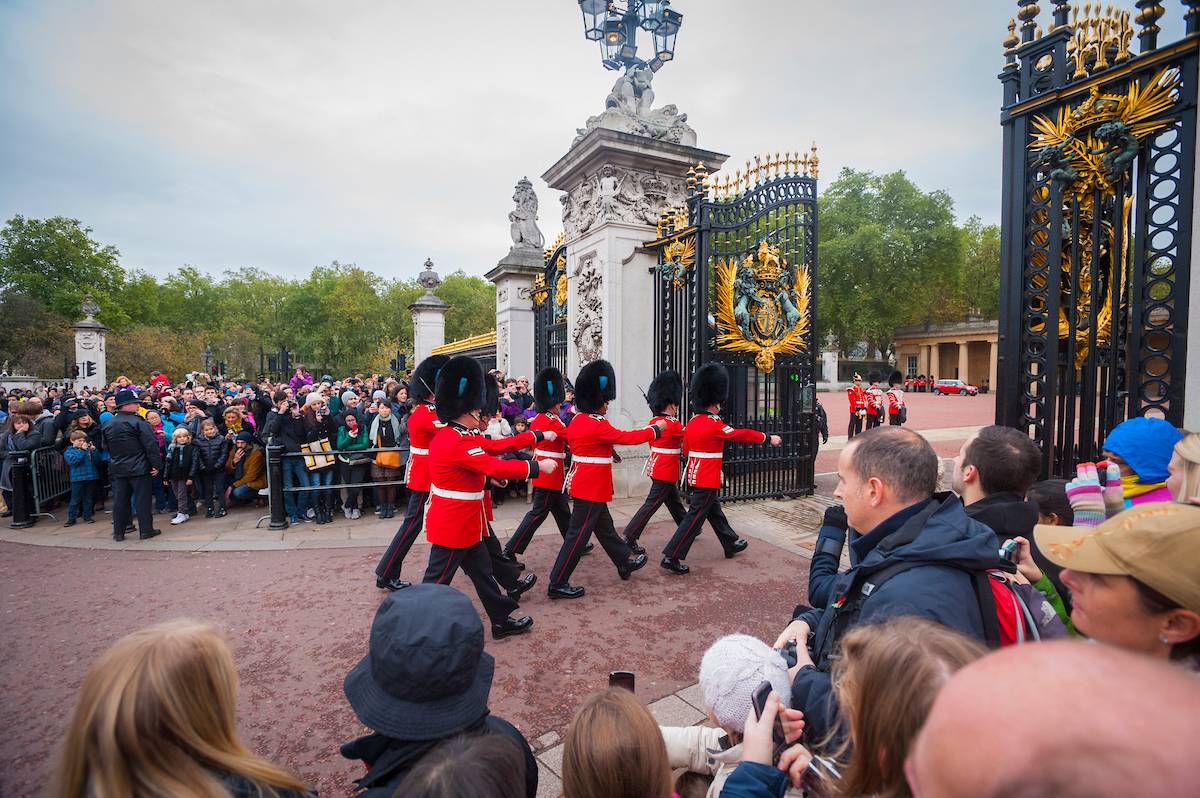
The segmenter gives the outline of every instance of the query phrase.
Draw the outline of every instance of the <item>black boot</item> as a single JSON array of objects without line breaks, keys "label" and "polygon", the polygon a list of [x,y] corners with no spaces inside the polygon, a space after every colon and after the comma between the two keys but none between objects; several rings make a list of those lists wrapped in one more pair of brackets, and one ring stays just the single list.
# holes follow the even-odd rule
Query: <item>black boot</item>
[{"label": "black boot", "polygon": [[548,588],[548,596],[552,599],[572,599],[582,597],[585,593],[585,588],[581,586],[573,586],[568,583],[560,586],[552,586]]},{"label": "black boot", "polygon": [[508,553],[506,552],[501,554],[499,558],[501,561],[514,564],[519,571],[524,571],[526,567],[525,565],[517,560],[515,554]]},{"label": "black boot", "polygon": [[496,622],[492,623],[492,630],[493,638],[497,640],[510,636],[520,634],[529,631],[533,624],[533,619],[529,616],[525,616],[515,619],[510,617],[500,622]]},{"label": "black boot", "polygon": [[676,574],[681,575],[689,573],[690,570],[688,566],[680,560],[674,558],[664,557],[660,563],[662,568]]},{"label": "black boot", "polygon": [[646,552],[645,548],[639,545],[636,540],[625,539],[625,541],[633,554],[638,555],[645,554]]},{"label": "black boot", "polygon": [[748,547],[748,542],[744,539],[739,539],[724,550],[725,558],[732,559],[734,556],[743,551]]},{"label": "black boot", "polygon": [[409,582],[396,578],[389,580],[385,580],[377,577],[376,588],[394,591],[400,590],[412,586]]},{"label": "black boot", "polygon": [[645,554],[640,554],[627,561],[624,567],[618,567],[618,574],[622,580],[628,580],[633,572],[642,568],[647,564],[647,558]]},{"label": "black boot", "polygon": [[519,597],[525,592],[533,587],[537,580],[537,576],[533,574],[529,574],[519,581],[516,587],[506,592],[509,597],[515,601],[519,601]]}]

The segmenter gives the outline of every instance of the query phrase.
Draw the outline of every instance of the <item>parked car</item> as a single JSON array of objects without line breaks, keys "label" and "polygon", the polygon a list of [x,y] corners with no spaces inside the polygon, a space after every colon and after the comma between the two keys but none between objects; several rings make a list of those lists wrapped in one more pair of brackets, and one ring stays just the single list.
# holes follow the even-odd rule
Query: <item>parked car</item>
[{"label": "parked car", "polygon": [[976,396],[979,392],[979,388],[957,379],[939,379],[933,387],[932,392],[936,394]]}]

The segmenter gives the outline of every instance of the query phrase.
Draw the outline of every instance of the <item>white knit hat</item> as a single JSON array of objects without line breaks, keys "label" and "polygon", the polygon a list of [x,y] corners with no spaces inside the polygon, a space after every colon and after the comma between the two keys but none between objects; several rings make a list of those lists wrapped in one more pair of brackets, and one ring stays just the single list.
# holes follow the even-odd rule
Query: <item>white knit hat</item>
[{"label": "white knit hat", "polygon": [[743,731],[746,718],[751,709],[753,693],[763,681],[770,681],[783,706],[790,706],[791,688],[786,663],[779,653],[760,640],[748,635],[736,634],[723,637],[716,641],[703,656],[700,667],[699,682],[706,704],[722,727],[739,733]]},{"label": "white knit hat", "polygon": [[324,396],[314,391],[305,396],[305,406],[316,404],[324,400]]}]

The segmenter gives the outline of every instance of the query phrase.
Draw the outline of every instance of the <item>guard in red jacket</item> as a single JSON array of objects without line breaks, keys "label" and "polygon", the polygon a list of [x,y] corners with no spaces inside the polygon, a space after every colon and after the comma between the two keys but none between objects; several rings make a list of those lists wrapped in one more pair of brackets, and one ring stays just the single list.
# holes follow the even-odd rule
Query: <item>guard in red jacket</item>
[{"label": "guard in red jacket", "polygon": [[869,386],[866,390],[867,401],[866,416],[866,429],[871,429],[882,424],[886,412],[884,407],[885,399],[884,393],[879,384],[882,376],[876,371],[871,371],[868,375]]},{"label": "guard in red jacket", "polygon": [[450,359],[447,355],[433,355],[422,361],[413,372],[408,392],[414,407],[408,416],[407,427],[410,443],[410,456],[407,464],[406,479],[409,497],[405,515],[399,528],[376,568],[377,587],[395,591],[411,584],[399,578],[403,561],[422,529],[425,505],[430,485],[428,461],[429,447],[435,435],[444,425],[437,417],[433,400],[438,373]]},{"label": "guard in red jacket", "polygon": [[722,364],[710,363],[701,367],[692,378],[690,392],[692,406],[696,413],[687,424],[684,435],[684,448],[687,459],[687,478],[689,486],[689,508],[663,552],[661,567],[676,574],[688,574],[689,568],[683,561],[707,519],[716,533],[727,559],[746,549],[748,543],[734,532],[722,510],[717,497],[721,485],[723,452],[726,441],[780,445],[781,437],[747,429],[737,429],[724,422],[719,413],[728,391],[728,373]]},{"label": "guard in red jacket", "polygon": [[631,550],[616,533],[608,506],[613,496],[612,467],[614,445],[635,445],[657,439],[666,424],[661,421],[641,429],[627,431],[614,428],[604,416],[608,404],[616,395],[616,377],[611,365],[602,359],[585,365],[576,379],[575,388],[576,407],[579,412],[568,425],[566,437],[572,453],[572,466],[567,478],[567,490],[574,501],[567,534],[550,574],[549,596],[553,599],[576,598],[584,595],[584,587],[569,585],[569,579],[594,531],[622,579],[628,579],[632,573],[646,565],[646,556],[642,554],[630,559]]},{"label": "guard in red jacket", "polygon": [[527,631],[534,621],[528,616],[515,619],[509,616],[518,606],[517,600],[502,594],[493,573],[491,557],[485,543],[487,532],[487,511],[484,499],[486,478],[505,479],[535,478],[542,470],[554,470],[559,466],[555,460],[505,460],[486,454],[485,441],[478,428],[485,399],[485,376],[479,362],[470,357],[459,356],[449,361],[440,371],[435,392],[438,419],[444,423],[430,445],[428,468],[430,483],[425,522],[430,554],[423,581],[449,585],[458,568],[462,568],[471,580],[492,624],[493,637],[497,639]]},{"label": "guard in red jacket", "polygon": [[853,385],[847,389],[847,396],[849,404],[849,421],[847,434],[848,440],[863,431],[863,425],[867,412],[868,396],[866,391],[862,386],[862,377],[856,372],[853,377]]},{"label": "guard in red jacket", "polygon": [[[515,559],[524,553],[537,530],[549,516],[553,515],[561,536],[565,540],[571,515],[570,504],[563,491],[564,473],[562,469],[549,473],[542,473],[532,483],[533,495],[531,508],[505,545],[503,557],[516,563],[520,569],[525,567]],[[556,367],[547,367],[537,374],[533,387],[535,406],[539,413],[530,422],[530,430],[557,433],[557,440],[542,442],[535,451],[535,456],[555,459],[562,465],[566,456],[566,427],[559,415],[565,396],[565,384],[561,373]]]},{"label": "guard in red jacket", "polygon": [[657,510],[665,503],[677,526],[686,513],[677,486],[679,480],[684,428],[677,418],[683,390],[681,378],[675,370],[668,370],[657,375],[651,383],[645,397],[653,415],[652,422],[662,421],[666,425],[660,437],[651,444],[645,472],[651,479],[651,487],[646,499],[624,530],[626,543],[635,554],[644,554],[645,550],[638,541],[646,525]]}]

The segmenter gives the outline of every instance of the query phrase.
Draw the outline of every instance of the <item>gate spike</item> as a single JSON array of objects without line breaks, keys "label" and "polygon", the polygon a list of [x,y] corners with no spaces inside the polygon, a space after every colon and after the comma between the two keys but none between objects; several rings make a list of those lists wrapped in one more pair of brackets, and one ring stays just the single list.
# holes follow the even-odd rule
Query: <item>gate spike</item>
[{"label": "gate spike", "polygon": [[810,176],[814,179],[817,179],[818,175],[818,171],[819,159],[817,153],[817,147],[814,140],[811,149],[811,157],[810,162],[812,175]]},{"label": "gate spike", "polygon": [[782,164],[784,169],[784,173],[787,177],[791,175],[791,167],[790,165],[791,151],[785,151]]},{"label": "gate spike", "polygon": [[754,167],[754,184],[757,185],[761,183],[761,170],[762,166],[760,156],[756,155],[754,157],[755,164]]}]

